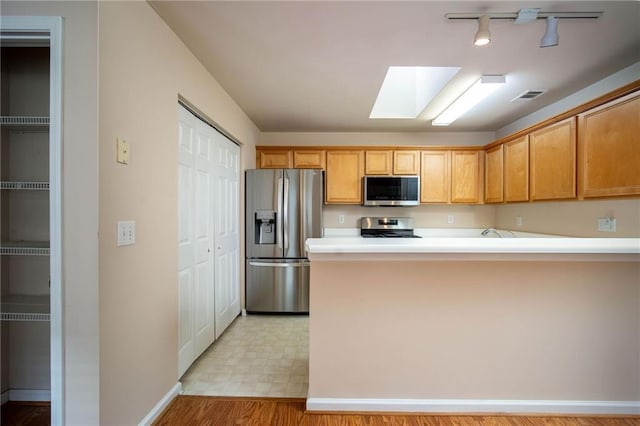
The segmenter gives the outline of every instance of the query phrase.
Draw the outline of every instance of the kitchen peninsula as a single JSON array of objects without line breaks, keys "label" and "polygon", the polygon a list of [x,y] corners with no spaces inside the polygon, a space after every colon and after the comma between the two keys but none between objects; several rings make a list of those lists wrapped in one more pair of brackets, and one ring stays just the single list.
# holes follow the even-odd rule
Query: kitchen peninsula
[{"label": "kitchen peninsula", "polygon": [[310,351],[308,409],[319,411],[387,411],[640,414],[640,238],[440,238],[367,240],[355,236],[306,240],[311,264],[310,317]]}]

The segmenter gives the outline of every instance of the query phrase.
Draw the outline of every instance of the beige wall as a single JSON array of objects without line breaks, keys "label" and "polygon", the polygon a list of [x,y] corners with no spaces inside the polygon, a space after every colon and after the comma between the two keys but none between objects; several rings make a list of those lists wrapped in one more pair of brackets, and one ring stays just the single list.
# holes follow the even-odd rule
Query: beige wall
[{"label": "beige wall", "polygon": [[99,400],[98,367],[98,229],[97,100],[97,4],[93,2],[22,2],[2,1],[2,14],[6,16],[14,15],[31,16],[60,16],[64,17],[63,86],[63,147],[62,189],[63,195],[63,230],[62,243],[64,314],[64,377],[65,425],[89,425],[98,423]]},{"label": "beige wall", "polygon": [[[536,232],[583,237],[640,237],[640,199],[627,199],[625,200],[605,200],[571,201],[524,203],[516,203],[496,206],[496,221],[495,226],[502,229],[510,229],[516,231]],[[597,220],[604,217],[612,217],[616,219],[616,233],[597,231]],[[516,217],[522,217],[522,227],[516,226]]]},{"label": "beige wall", "polygon": [[316,146],[320,145],[347,146],[352,145],[403,146],[483,146],[495,140],[495,134],[490,132],[370,132],[262,132],[258,145],[273,146],[283,145],[288,146]]},{"label": "beige wall", "polygon": [[637,81],[640,74],[640,61],[636,63],[621,70],[589,86],[570,95],[563,99],[524,117],[521,118],[496,131],[497,138],[501,138],[509,135],[535,124],[576,107],[615,90],[625,85]]},{"label": "beige wall", "polygon": [[[245,167],[253,166],[258,130],[234,102],[146,2],[99,2],[100,114],[99,136],[100,204],[100,425],[137,424],[178,380],[177,249],[177,103],[180,95],[243,145],[241,153]],[[118,220],[136,220],[136,245],[116,248],[116,224]],[[126,136],[130,144],[130,165],[122,165],[115,162],[115,139]]]},{"label": "beige wall", "polygon": [[314,261],[311,270],[310,365],[309,397],[317,398],[557,400],[640,401],[640,264],[632,262],[550,262],[470,261],[466,262],[402,261]]}]

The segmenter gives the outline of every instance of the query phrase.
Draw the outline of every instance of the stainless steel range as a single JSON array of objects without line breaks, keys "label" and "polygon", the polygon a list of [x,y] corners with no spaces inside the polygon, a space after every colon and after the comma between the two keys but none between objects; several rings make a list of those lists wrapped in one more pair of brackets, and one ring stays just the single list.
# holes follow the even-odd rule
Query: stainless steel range
[{"label": "stainless steel range", "polygon": [[422,238],[414,233],[413,222],[413,218],[407,217],[361,217],[361,236],[365,238]]}]

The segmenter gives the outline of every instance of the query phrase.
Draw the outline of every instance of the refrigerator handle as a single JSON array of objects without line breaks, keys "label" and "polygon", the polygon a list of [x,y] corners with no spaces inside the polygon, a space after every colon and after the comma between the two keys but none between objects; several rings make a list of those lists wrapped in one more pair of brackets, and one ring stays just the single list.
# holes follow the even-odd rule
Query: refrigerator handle
[{"label": "refrigerator handle", "polygon": [[289,246],[289,234],[288,230],[289,226],[289,180],[287,176],[285,170],[284,175],[284,191],[283,214],[283,218],[284,224],[283,222],[284,245],[284,250],[287,250]]},{"label": "refrigerator handle", "polygon": [[282,204],[281,200],[283,199],[283,178],[278,178],[277,196],[276,209],[276,243],[279,249],[283,247],[282,240],[283,219],[282,218]]},{"label": "refrigerator handle", "polygon": [[302,267],[307,267],[311,265],[309,261],[292,262],[276,263],[264,262],[254,261],[250,261],[249,264],[251,266],[266,267],[279,268]]},{"label": "refrigerator handle", "polygon": [[307,238],[307,214],[306,210],[307,204],[307,196],[306,192],[307,188],[306,181],[306,171],[301,171],[299,175],[300,182],[299,189],[299,220],[298,218],[299,236],[300,240],[299,242],[300,252],[306,256],[305,242]]}]

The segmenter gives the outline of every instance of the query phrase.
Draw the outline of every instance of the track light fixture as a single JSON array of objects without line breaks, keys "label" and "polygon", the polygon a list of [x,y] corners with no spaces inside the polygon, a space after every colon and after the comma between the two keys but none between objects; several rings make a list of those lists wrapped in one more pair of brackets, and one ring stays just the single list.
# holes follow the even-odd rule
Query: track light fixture
[{"label": "track light fixture", "polygon": [[474,20],[478,22],[478,29],[474,37],[474,45],[479,46],[486,45],[490,42],[491,36],[489,29],[489,24],[491,19],[505,19],[512,20],[517,24],[521,24],[534,21],[540,19],[546,19],[546,30],[539,47],[548,47],[558,45],[559,41],[557,30],[559,19],[599,19],[603,14],[603,12],[541,12],[537,9],[521,9],[520,12],[512,13],[449,13],[445,14],[446,19],[451,20]]},{"label": "track light fixture", "polygon": [[555,46],[559,44],[559,36],[557,31],[558,23],[558,18],[552,16],[546,17],[546,30],[544,35],[541,40],[540,45],[541,48]]},{"label": "track light fixture", "polygon": [[491,34],[489,30],[489,26],[490,18],[488,15],[483,15],[478,18],[478,29],[475,35],[474,40],[474,45],[479,46],[486,45],[490,43]]}]

